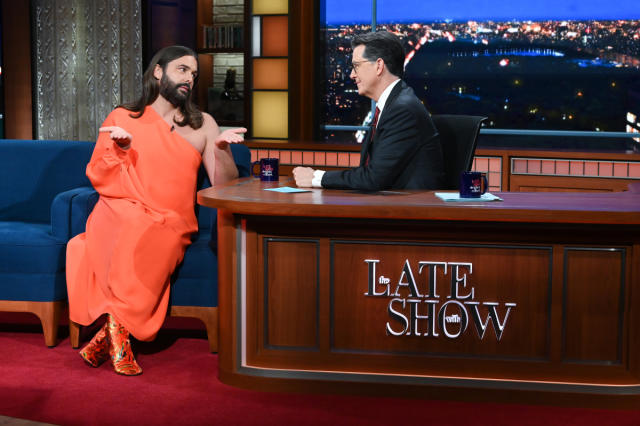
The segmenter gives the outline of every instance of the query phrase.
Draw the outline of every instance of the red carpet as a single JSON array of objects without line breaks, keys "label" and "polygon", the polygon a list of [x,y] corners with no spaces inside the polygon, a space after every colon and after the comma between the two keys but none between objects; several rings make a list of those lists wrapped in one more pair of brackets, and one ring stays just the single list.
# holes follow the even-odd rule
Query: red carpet
[{"label": "red carpet", "polygon": [[[70,346],[68,337],[61,340],[57,347],[47,349],[38,326],[28,319],[29,325],[23,325],[26,315],[0,313],[0,415],[63,425],[104,425],[123,424],[184,425],[458,425],[640,425],[640,411],[550,407],[537,405],[495,404],[438,401],[419,399],[330,395],[287,394],[241,390],[222,384],[217,378],[217,356],[208,352],[208,345],[204,331],[184,329],[186,323],[169,323],[153,343],[136,343],[137,357],[145,373],[140,377],[124,377],[116,375],[108,364],[96,369],[87,366]],[[186,322],[188,327],[199,326],[197,322]]]}]

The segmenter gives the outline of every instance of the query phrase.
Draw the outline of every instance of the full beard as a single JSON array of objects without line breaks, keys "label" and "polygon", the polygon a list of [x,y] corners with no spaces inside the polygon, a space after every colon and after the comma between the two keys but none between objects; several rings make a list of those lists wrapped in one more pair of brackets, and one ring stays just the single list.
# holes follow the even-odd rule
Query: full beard
[{"label": "full beard", "polygon": [[[177,84],[172,82],[165,74],[161,79],[160,90],[160,95],[164,97],[168,101],[176,108],[180,108],[184,107],[186,103],[190,98],[191,94],[191,90],[188,84],[182,83]],[[188,89],[186,92],[182,92],[179,88],[184,86]]]}]

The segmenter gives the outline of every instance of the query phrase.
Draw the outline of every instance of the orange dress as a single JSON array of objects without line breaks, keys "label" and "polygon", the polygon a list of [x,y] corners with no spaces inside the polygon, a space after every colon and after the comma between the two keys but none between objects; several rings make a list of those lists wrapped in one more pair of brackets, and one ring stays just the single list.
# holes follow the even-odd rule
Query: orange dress
[{"label": "orange dress", "polygon": [[137,119],[131,118],[127,110],[119,108],[110,113],[102,126],[119,126],[132,135],[131,147],[126,151],[119,148],[110,138],[109,133],[100,133],[91,159],[87,167],[87,175],[100,197],[87,222],[86,231],[70,240],[67,247],[67,283],[71,320],[80,324],[89,325],[104,313],[110,313],[138,340],[152,340],[166,317],[169,298],[169,279],[176,266],[182,261],[186,247],[191,243],[190,235],[198,229],[194,209],[197,175],[202,159],[196,148],[175,132],[170,132],[170,127],[151,106],[147,106],[142,116]]}]

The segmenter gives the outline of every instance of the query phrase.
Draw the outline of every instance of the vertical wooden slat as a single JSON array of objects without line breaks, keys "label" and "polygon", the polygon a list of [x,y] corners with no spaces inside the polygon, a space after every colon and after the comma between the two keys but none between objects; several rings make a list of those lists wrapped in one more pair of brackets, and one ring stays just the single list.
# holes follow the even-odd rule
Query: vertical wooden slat
[{"label": "vertical wooden slat", "polygon": [[30,10],[28,1],[2,0],[2,49],[5,60],[2,64],[2,68],[4,83],[4,120],[5,130],[4,137],[10,139],[33,139],[31,56]]},{"label": "vertical wooden slat", "polygon": [[317,10],[320,2],[309,0],[301,0],[299,1],[290,1],[289,22],[289,88],[290,93],[289,100],[289,138],[293,140],[306,141],[315,140],[318,132],[315,114],[316,104],[314,94],[318,76],[316,52],[317,47],[318,27]]}]

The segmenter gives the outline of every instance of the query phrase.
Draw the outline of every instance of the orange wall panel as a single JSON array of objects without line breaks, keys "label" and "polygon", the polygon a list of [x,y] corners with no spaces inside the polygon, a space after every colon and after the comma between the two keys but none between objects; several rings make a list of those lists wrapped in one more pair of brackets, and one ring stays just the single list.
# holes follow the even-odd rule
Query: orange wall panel
[{"label": "orange wall panel", "polygon": [[273,89],[288,90],[288,59],[274,59],[256,58],[253,62],[253,89]]},{"label": "orange wall panel", "polygon": [[288,56],[288,16],[266,16],[262,18],[262,56]]}]

